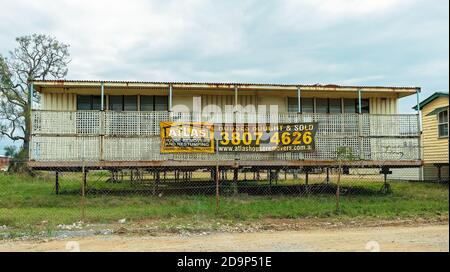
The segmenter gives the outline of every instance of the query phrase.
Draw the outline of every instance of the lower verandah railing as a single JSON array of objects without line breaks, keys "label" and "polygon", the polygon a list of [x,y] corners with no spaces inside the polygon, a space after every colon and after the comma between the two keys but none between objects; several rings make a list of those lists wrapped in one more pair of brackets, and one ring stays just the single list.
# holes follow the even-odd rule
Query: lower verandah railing
[{"label": "lower verandah railing", "polygon": [[[290,113],[268,114],[241,113],[237,114],[204,114],[157,112],[69,111],[33,111],[32,116],[32,136],[30,148],[30,159],[38,161],[132,161],[189,160],[301,160],[305,159],[318,160],[331,160],[336,158],[338,147],[348,147],[356,158],[363,160],[420,160],[419,129],[417,115],[383,115],[361,114],[304,114]],[[318,122],[319,126],[316,138],[316,151],[308,153],[247,153],[243,152],[207,154],[160,154],[160,121],[201,121],[215,123],[277,123]]]}]

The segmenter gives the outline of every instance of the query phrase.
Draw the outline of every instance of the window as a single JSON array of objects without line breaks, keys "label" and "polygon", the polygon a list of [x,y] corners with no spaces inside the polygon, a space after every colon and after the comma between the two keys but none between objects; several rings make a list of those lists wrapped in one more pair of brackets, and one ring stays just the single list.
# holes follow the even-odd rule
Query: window
[{"label": "window", "polygon": [[338,113],[342,113],[342,108],[341,99],[329,99],[329,113],[335,114]]},{"label": "window", "polygon": [[[301,98],[301,113],[324,113],[339,114],[343,112],[346,113],[358,113],[358,106],[357,99],[344,99],[344,105],[342,105],[342,99],[316,98],[316,102],[314,106],[314,98]],[[292,97],[288,97],[288,112],[298,112],[297,98]],[[362,100],[362,113],[369,113],[369,100]]]},{"label": "window", "polygon": [[328,100],[329,99],[316,99],[316,112],[319,113],[329,113]]},{"label": "window", "polygon": [[370,113],[369,99],[362,99],[361,102],[361,113]]},{"label": "window", "polygon": [[301,101],[301,106],[302,113],[314,113],[314,99],[312,98],[302,98]]},{"label": "window", "polygon": [[137,111],[137,96],[124,96],[124,111]]},{"label": "window", "polygon": [[288,97],[288,112],[298,112],[298,98],[294,97]]},{"label": "window", "polygon": [[101,110],[101,98],[100,96],[88,95],[77,95],[77,110]]},{"label": "window", "polygon": [[92,96],[92,110],[101,110],[101,96]]},{"label": "window", "polygon": [[168,109],[168,97],[166,96],[155,96],[154,99],[154,107],[155,111],[167,111]]},{"label": "window", "polygon": [[[301,98],[301,113],[314,113],[314,99],[312,98]],[[298,112],[298,98],[296,97],[288,97],[288,112]]]},{"label": "window", "polygon": [[113,95],[109,96],[109,110],[116,111],[137,111],[137,96],[125,96],[121,95],[117,96],[116,95]]},{"label": "window", "polygon": [[123,109],[123,96],[109,96],[109,110],[116,111],[122,111]]},{"label": "window", "polygon": [[358,112],[357,107],[357,100],[355,99],[344,99],[344,113],[356,113]]},{"label": "window", "polygon": [[143,111],[167,111],[168,109],[168,96],[140,96],[140,110]]},{"label": "window", "polygon": [[[359,104],[358,99],[344,99],[344,113],[359,113]],[[361,113],[370,113],[370,104],[369,99],[362,99],[361,102]]]},{"label": "window", "polygon": [[447,137],[449,136],[448,131],[448,110],[443,111],[438,113],[438,137],[440,138]]},{"label": "window", "polygon": [[77,110],[91,110],[92,107],[91,102],[91,96],[87,96],[77,95]]},{"label": "window", "polygon": [[154,111],[154,96],[140,96],[140,111]]}]

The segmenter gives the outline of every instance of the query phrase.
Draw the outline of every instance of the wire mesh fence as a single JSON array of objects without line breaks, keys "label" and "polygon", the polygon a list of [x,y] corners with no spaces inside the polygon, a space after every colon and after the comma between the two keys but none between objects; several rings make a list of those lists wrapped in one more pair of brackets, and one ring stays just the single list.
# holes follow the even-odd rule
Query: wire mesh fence
[{"label": "wire mesh fence", "polygon": [[[191,168],[133,169],[85,170],[86,179],[84,184],[86,195],[134,195],[155,196],[186,195],[209,195],[230,196],[242,194],[251,195],[277,195],[277,194],[298,196],[315,195],[321,194],[334,195],[338,184],[339,168],[316,168],[312,167],[298,168],[266,168],[258,167],[236,168],[227,168],[218,166],[213,168]],[[340,185],[349,193],[355,193],[374,188],[373,184],[378,184],[380,188],[384,185],[384,177],[379,173],[380,169],[352,169],[352,173],[342,174]],[[65,173],[70,177],[74,177],[75,173]],[[358,172],[363,170],[364,174]],[[84,178],[80,175],[80,179]]]},{"label": "wire mesh fence", "polygon": [[[177,216],[197,216],[206,214],[218,216],[244,216],[248,209],[259,209],[260,214],[291,217],[306,214],[331,213],[338,212],[347,201],[356,201],[361,206],[366,202],[386,201],[396,189],[391,189],[391,184],[406,183],[402,180],[394,180],[389,169],[382,165],[368,168],[363,165],[348,167],[338,162],[334,165],[323,167],[233,167],[217,165],[213,167],[149,167],[145,168],[131,167],[112,167],[105,169],[82,167],[78,169],[57,168],[44,170],[29,170],[26,166],[26,162],[14,162],[16,169],[21,169],[20,173],[8,171],[0,173],[0,225],[40,225],[50,221],[54,224],[64,224],[78,221],[91,222],[113,222],[121,218],[138,219]],[[408,169],[396,169],[401,172]],[[264,206],[257,206],[264,202]]]},{"label": "wire mesh fence", "polygon": [[[119,217],[171,216],[181,205],[178,215],[211,213],[223,216],[225,210],[237,217],[245,215],[245,209],[251,206],[259,207],[257,201],[272,200],[273,206],[266,206],[266,214],[277,216],[281,213],[295,217],[295,212],[280,211],[269,214],[273,207],[279,205],[278,198],[288,198],[296,203],[312,201],[310,207],[320,206],[324,212],[339,211],[342,201],[349,197],[389,195],[390,190],[389,175],[403,176],[403,168],[392,175],[387,165],[420,166],[418,115],[332,114],[268,113],[264,112],[184,113],[167,112],[61,111],[32,111],[32,136],[30,144],[30,162],[34,168],[30,182],[40,181],[41,198],[37,201],[31,201],[37,197],[31,192],[27,201],[51,208],[61,206],[69,209],[77,206],[82,220],[106,220]],[[197,122],[206,122],[214,129],[204,132],[213,136],[204,138],[208,144],[208,152],[165,152],[166,134],[160,125],[168,121],[174,132],[179,131],[173,122],[181,122],[190,129]],[[303,134],[278,133],[298,124],[299,131],[307,123],[313,126]],[[314,151],[312,141],[305,145],[305,134],[317,132]],[[305,152],[290,152],[295,148],[303,147]],[[269,152],[262,147],[277,147]],[[14,187],[27,191],[32,187]],[[340,163],[337,158],[345,158],[346,162]]]}]

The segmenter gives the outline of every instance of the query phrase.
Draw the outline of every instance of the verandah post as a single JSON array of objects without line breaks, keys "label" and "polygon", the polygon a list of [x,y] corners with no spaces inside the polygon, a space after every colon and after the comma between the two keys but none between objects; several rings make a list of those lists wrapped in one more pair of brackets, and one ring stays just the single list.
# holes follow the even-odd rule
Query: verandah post
[{"label": "verandah post", "polygon": [[169,112],[172,112],[173,102],[173,88],[172,84],[169,84],[169,103],[168,108]]},{"label": "verandah post", "polygon": [[24,149],[26,150],[28,159],[31,159],[32,146],[30,144],[31,140],[32,126],[32,115],[33,101],[34,83],[32,82],[31,81],[29,89],[28,102],[28,113],[27,111],[28,118],[28,122],[26,122],[26,131],[25,135],[26,141],[24,141]]},{"label": "verandah post", "polygon": [[359,158],[361,161],[364,157],[363,156],[363,150],[362,145],[363,147],[362,134],[362,117],[363,119],[362,112],[362,96],[361,89],[358,89],[358,138]]},{"label": "verandah post", "polygon": [[99,160],[102,161],[104,160],[104,143],[105,125],[105,115],[104,110],[105,112],[104,93],[104,84],[105,83],[101,82],[101,103],[99,120],[100,124],[99,133]]},{"label": "verandah post", "polygon": [[35,83],[31,82],[30,87],[28,100],[29,104],[28,110],[31,117],[31,113],[33,105],[32,99],[33,97],[34,88],[34,84]]},{"label": "verandah post", "polygon": [[104,107],[104,84],[105,83],[101,82],[101,110],[102,112],[105,108]]},{"label": "verandah post", "polygon": [[[418,159],[420,160],[422,159],[421,140],[421,128],[420,103],[420,93],[421,89],[417,87],[416,92],[416,98],[417,106],[416,104],[417,120],[418,146]],[[423,172],[423,167],[420,167],[419,170],[420,179],[422,180],[424,179]]]}]

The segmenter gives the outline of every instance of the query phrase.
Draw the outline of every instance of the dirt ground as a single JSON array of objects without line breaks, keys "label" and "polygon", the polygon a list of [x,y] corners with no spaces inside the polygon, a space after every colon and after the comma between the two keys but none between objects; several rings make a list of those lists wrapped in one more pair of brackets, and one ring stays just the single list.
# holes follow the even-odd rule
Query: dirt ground
[{"label": "dirt ground", "polygon": [[32,240],[18,241],[6,240],[0,241],[0,251],[444,251],[449,252],[449,224],[433,224],[432,225],[406,226],[347,227],[341,228],[310,228],[302,230],[261,231],[249,233],[238,232],[234,233],[218,232],[190,234],[177,234],[137,235],[132,233],[123,235],[100,235],[74,238],[58,238],[42,240]]}]

